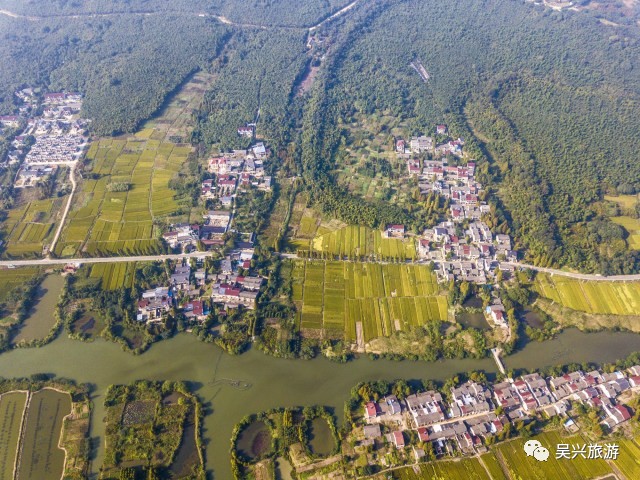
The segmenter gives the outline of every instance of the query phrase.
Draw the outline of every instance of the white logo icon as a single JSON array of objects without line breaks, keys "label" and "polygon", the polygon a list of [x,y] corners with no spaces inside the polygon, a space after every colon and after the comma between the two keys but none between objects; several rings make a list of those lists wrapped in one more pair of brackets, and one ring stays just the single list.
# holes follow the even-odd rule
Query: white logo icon
[{"label": "white logo icon", "polygon": [[528,440],[524,445],[524,451],[526,452],[527,456],[533,456],[536,449],[542,447],[542,443],[536,440]]},{"label": "white logo icon", "polygon": [[541,445],[540,441],[535,440],[528,440],[524,445],[524,450],[527,456],[533,456],[536,460],[541,461],[546,461],[549,457],[549,450]]},{"label": "white logo icon", "polygon": [[544,447],[537,447],[533,455],[536,460],[541,461],[547,461],[547,458],[548,460],[550,454],[548,449]]}]

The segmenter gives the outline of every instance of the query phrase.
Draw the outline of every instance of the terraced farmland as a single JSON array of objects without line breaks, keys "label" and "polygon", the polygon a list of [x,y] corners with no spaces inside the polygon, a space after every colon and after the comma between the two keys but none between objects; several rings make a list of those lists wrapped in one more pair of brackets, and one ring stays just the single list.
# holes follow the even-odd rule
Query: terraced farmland
[{"label": "terraced farmland", "polygon": [[558,432],[554,431],[538,435],[534,438],[540,441],[544,447],[549,448],[550,456],[546,462],[540,462],[531,457],[527,457],[523,447],[526,440],[521,438],[500,444],[492,449],[501,460],[512,478],[524,478],[534,480],[561,479],[586,480],[604,476],[612,473],[611,467],[602,459],[587,459],[580,456],[570,459],[555,459],[555,453],[556,445],[560,444],[579,445],[589,443],[580,436],[562,437]]},{"label": "terraced farmland", "polygon": [[45,389],[32,394],[25,420],[23,438],[17,480],[37,479],[42,480],[59,480],[63,474],[65,459],[65,452],[58,447],[61,436],[64,417],[71,413],[72,404],[71,397],[68,393],[60,392],[50,389]]},{"label": "terraced farmland", "polygon": [[20,429],[27,398],[27,392],[11,392],[0,395],[0,478],[7,479],[13,478],[14,467],[19,444],[20,434]]},{"label": "terraced farmland", "polygon": [[348,226],[341,229],[315,237],[312,242],[313,251],[327,253],[331,255],[343,257],[372,257],[380,259],[415,259],[416,255],[415,241],[411,238],[401,239],[393,239],[383,238],[381,231],[361,226]]},{"label": "terraced farmland", "polygon": [[357,337],[357,323],[361,323],[365,342],[380,336],[389,336],[395,331],[425,324],[430,321],[447,319],[447,300],[440,292],[435,276],[426,266],[364,263],[305,261],[296,261],[292,273],[292,298],[300,308],[300,328],[305,329],[322,329],[328,332],[344,335],[347,340],[355,341]]},{"label": "terraced farmland", "polygon": [[539,273],[536,278],[535,289],[540,295],[571,309],[596,314],[637,315],[640,311],[640,282],[630,282],[582,281],[565,277],[555,276]]}]

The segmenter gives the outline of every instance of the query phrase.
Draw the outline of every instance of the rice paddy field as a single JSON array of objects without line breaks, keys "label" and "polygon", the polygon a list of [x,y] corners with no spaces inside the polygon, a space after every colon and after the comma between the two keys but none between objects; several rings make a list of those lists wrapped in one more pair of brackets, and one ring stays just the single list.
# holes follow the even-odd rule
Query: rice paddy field
[{"label": "rice paddy field", "polygon": [[0,478],[7,479],[13,478],[14,467],[20,439],[20,428],[27,400],[27,393],[15,391],[0,395]]},{"label": "rice paddy field", "polygon": [[57,480],[61,478],[63,473],[65,460],[65,452],[58,446],[61,436],[64,417],[71,413],[72,406],[70,394],[49,389],[44,389],[32,394],[25,419],[17,480],[37,479],[42,480]]},{"label": "rice paddy field", "polygon": [[396,239],[383,238],[381,231],[361,226],[348,226],[341,229],[315,237],[312,242],[312,247],[314,251],[342,257],[372,257],[380,259],[398,259],[403,260],[416,258],[417,252],[413,238]]},{"label": "rice paddy field", "polygon": [[21,267],[23,268],[11,269],[4,269],[0,270],[0,302],[3,301],[11,290],[17,286],[22,284],[36,275],[39,270],[37,267]]},{"label": "rice paddy field", "polygon": [[[152,255],[159,252],[161,247],[160,232],[153,222],[159,219],[168,219],[172,222],[188,221],[192,199],[176,197],[176,192],[169,187],[169,182],[183,167],[192,151],[192,146],[183,143],[192,125],[192,113],[201,101],[211,76],[205,73],[198,73],[181,89],[156,117],[147,121],[135,135],[119,138],[103,138],[91,144],[86,156],[90,163],[84,172],[81,190],[76,195],[74,206],[70,212],[55,252],[60,257],[75,257],[81,251],[91,255],[142,254]],[[121,192],[109,191],[109,184],[124,183],[129,185],[128,191]]]},{"label": "rice paddy field", "polygon": [[[92,144],[87,154],[91,167],[91,173],[98,175],[97,179],[88,178],[83,181],[82,193],[78,197],[80,203],[69,213],[68,222],[56,247],[56,253],[61,256],[75,256],[81,248],[91,255],[105,255],[123,253],[151,254],[160,252],[159,233],[154,226],[154,220],[174,214],[180,207],[174,191],[169,188],[169,182],[183,166],[192,147],[164,142],[134,138],[125,139],[102,139]],[[129,183],[129,190],[124,192],[108,191],[111,183]]]},{"label": "rice paddy field", "polygon": [[435,276],[426,266],[364,263],[307,261],[298,261],[293,264],[292,277],[292,297],[300,311],[300,329],[317,329],[343,335],[347,340],[356,341],[356,324],[361,323],[365,342],[377,337],[391,335],[394,331],[422,325],[432,320],[446,320],[448,313],[447,298],[441,294]]},{"label": "rice paddy field", "polygon": [[546,462],[540,462],[531,457],[527,457],[523,447],[526,440],[521,438],[499,444],[492,449],[507,470],[511,478],[524,478],[534,480],[561,479],[584,480],[605,476],[612,473],[612,469],[604,459],[588,459],[578,456],[572,459],[555,459],[556,446],[562,443],[572,445],[588,444],[589,442],[580,436],[563,437],[556,431],[542,433],[533,438],[541,442],[543,447],[549,448],[550,456]]},{"label": "rice paddy field", "polygon": [[91,266],[91,271],[89,275],[92,278],[97,278],[101,279],[101,288],[104,290],[114,290],[123,287],[132,288],[135,280],[136,263],[134,262],[129,263],[121,262],[115,263],[98,263]]},{"label": "rice paddy field", "polygon": [[6,248],[2,256],[9,259],[16,258],[28,258],[41,257],[43,250],[43,245],[52,239],[55,229],[55,222],[63,201],[66,197],[61,198],[32,201],[20,207],[8,211],[6,220],[2,224],[2,230],[5,235]]},{"label": "rice paddy field", "polygon": [[555,276],[539,273],[536,277],[534,288],[542,296],[571,309],[594,314],[637,315],[640,311],[640,282],[583,281],[559,276]]},{"label": "rice paddy field", "polygon": [[614,441],[619,447],[619,455],[617,459],[613,461],[617,469],[620,470],[625,477],[629,479],[635,479],[640,478],[640,448],[637,437],[635,440],[627,439],[621,439]]},{"label": "rice paddy field", "polygon": [[402,469],[394,470],[391,477],[384,477],[400,480],[447,479],[448,480],[493,480],[477,458],[465,458],[455,461],[441,461],[422,464],[415,467],[407,467]]}]

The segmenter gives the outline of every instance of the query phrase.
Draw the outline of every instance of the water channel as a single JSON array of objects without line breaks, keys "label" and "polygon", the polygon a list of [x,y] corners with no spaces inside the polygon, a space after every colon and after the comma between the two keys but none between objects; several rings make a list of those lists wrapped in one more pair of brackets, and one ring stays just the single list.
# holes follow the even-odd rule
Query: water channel
[{"label": "water channel", "polygon": [[[254,349],[240,356],[229,356],[213,345],[203,343],[186,333],[156,344],[145,354],[136,356],[122,351],[119,345],[101,340],[91,343],[76,341],[62,335],[43,348],[19,349],[0,354],[0,377],[22,377],[37,373],[47,373],[94,385],[91,435],[96,441],[92,470],[95,476],[101,464],[104,453],[103,395],[110,384],[132,382],[139,379],[189,381],[207,408],[204,428],[207,468],[217,480],[231,478],[228,453],[232,428],[244,415],[282,406],[324,405],[334,408],[339,420],[351,388],[360,381],[376,379],[426,379],[443,380],[457,373],[476,369],[494,373],[496,368],[492,360],[447,360],[433,363],[360,359],[346,364],[337,364],[321,358],[309,361],[276,359]],[[507,368],[533,368],[572,362],[611,362],[640,349],[640,334],[602,332],[587,334],[573,329],[565,331],[553,340],[541,343],[532,342],[505,360]]]}]

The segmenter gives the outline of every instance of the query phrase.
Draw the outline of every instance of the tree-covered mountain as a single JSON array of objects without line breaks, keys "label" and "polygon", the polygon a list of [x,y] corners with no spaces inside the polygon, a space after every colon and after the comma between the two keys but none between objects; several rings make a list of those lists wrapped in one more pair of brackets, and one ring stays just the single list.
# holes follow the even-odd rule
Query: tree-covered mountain
[{"label": "tree-covered mountain", "polygon": [[[335,130],[333,135],[325,135],[321,158],[336,150],[341,138],[334,126],[360,112],[367,114],[384,111],[405,118],[417,133],[445,120],[455,134],[464,137],[470,150],[484,166],[482,179],[497,191],[496,222],[514,234],[527,254],[527,260],[544,265],[566,265],[587,270],[618,271],[623,264],[636,269],[637,255],[620,251],[622,230],[600,215],[597,203],[608,192],[632,193],[640,189],[640,165],[638,161],[640,120],[637,114],[640,98],[638,29],[606,26],[585,12],[556,12],[519,1],[496,0],[443,2],[419,2],[403,0],[370,1],[365,8],[334,27],[338,36],[350,30],[328,71],[321,127]],[[409,65],[415,60],[422,62],[431,77],[426,85]],[[319,161],[316,153],[307,164]]]}]

